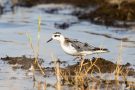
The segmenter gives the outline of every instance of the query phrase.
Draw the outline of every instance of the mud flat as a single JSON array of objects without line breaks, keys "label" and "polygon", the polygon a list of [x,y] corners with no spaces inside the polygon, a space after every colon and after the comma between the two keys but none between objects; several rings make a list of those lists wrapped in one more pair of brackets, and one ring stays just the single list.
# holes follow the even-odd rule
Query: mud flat
[{"label": "mud flat", "polygon": [[87,13],[85,13],[79,16],[79,19],[86,20],[90,21],[96,24],[103,25],[111,26],[120,27],[126,27],[135,26],[135,12],[134,7],[135,9],[135,3],[123,3],[122,2],[121,7],[117,7],[119,6],[116,4],[106,4],[108,3],[104,4],[100,6],[95,10],[91,12]]},{"label": "mud flat", "polygon": [[[105,59],[101,58],[93,58],[92,60],[88,59],[85,59],[83,63],[84,65],[82,68],[82,72],[84,68],[86,70],[93,64],[94,64],[99,68],[101,73],[111,73],[115,71],[117,64]],[[78,71],[80,68],[80,63],[82,62],[80,62],[76,63],[77,64],[67,66],[64,70],[65,72],[67,69],[68,74],[70,72],[71,75],[75,75],[75,71]],[[123,73],[127,70],[125,69],[129,69],[128,76],[134,76],[135,74],[134,70],[131,68],[127,68],[132,64],[128,63],[124,65],[119,65],[122,67],[123,71]],[[92,73],[97,73],[100,71],[94,66],[89,70],[88,74],[89,73],[94,72]]]},{"label": "mud flat", "polygon": [[40,4],[48,4],[52,3],[59,4],[63,4],[64,3],[73,5],[81,7],[85,7],[89,5],[96,5],[100,3],[100,4],[105,2],[105,0],[100,1],[102,0],[82,0],[84,1],[80,0],[75,1],[77,0],[63,0],[65,1],[61,0],[51,0],[53,1],[49,0],[19,0],[19,4],[28,6],[32,6]]},{"label": "mud flat", "polygon": [[[73,65],[69,65],[62,68],[60,68],[61,82],[61,86],[64,88],[75,88],[77,84],[77,87],[82,89],[83,87],[84,89],[91,88],[96,88],[94,89],[101,88],[106,88],[108,84],[108,87],[113,89],[117,85],[119,86],[116,88],[120,88],[124,87],[122,86],[124,83],[125,87],[129,87],[130,85],[130,89],[133,90],[135,89],[135,82],[133,81],[128,81],[128,77],[130,77],[130,76],[134,78],[135,76],[135,72],[133,68],[131,68],[131,64],[129,63],[128,63],[124,65],[120,65],[117,64],[110,61],[106,60],[102,58],[93,58],[90,60],[91,59],[87,59],[80,61]],[[1,58],[1,60],[9,64],[15,69],[19,69],[28,70],[31,66],[33,64],[35,69],[38,71],[39,71],[38,67],[35,65],[34,64],[34,58],[29,58],[25,56],[17,57],[13,57],[8,56]],[[43,70],[47,73],[45,76],[45,78],[55,77],[55,73],[56,67],[42,67]],[[108,74],[106,73],[110,74],[114,74],[114,76],[118,74],[119,77],[124,77],[124,79],[120,80],[110,79],[106,79],[101,76],[104,74]],[[51,87],[55,88],[56,87],[52,85],[48,83],[47,82],[47,87]],[[64,64],[67,62],[63,62],[59,60],[56,62],[60,64]],[[118,65],[120,69],[120,73],[117,73],[117,71]],[[40,64],[44,63],[42,59],[39,59]],[[49,62],[52,64],[55,62]],[[15,64],[16,68],[14,66]],[[117,83],[118,81],[119,85]]]},{"label": "mud flat", "polygon": [[[118,27],[128,27],[135,26],[135,0],[127,1],[128,0],[123,0],[119,2],[113,2],[113,0],[102,0],[104,1],[98,0],[76,0],[78,1],[74,0],[71,1],[67,0],[55,0],[51,1],[45,0],[20,0],[19,3],[20,5],[27,6],[34,6],[40,4],[48,4],[52,3],[57,4],[68,4],[72,5],[76,7],[79,7],[85,10],[83,11],[74,11],[73,15],[77,15],[77,17],[81,20],[86,20],[96,24],[109,26]],[[93,9],[96,5],[96,8],[92,11],[87,12],[90,8],[88,7],[93,7]],[[50,13],[55,11],[55,8],[54,10],[48,11]]]},{"label": "mud flat", "polygon": [[[27,70],[32,66],[30,65],[34,65],[35,58],[29,58],[25,56],[17,57],[11,57],[7,56],[3,58],[0,59],[3,60],[5,62],[6,62],[11,65],[14,66],[12,67],[18,69],[16,68],[20,69],[19,68],[26,70]],[[40,64],[44,62],[43,61],[42,59],[39,59],[39,62]],[[37,68],[36,64],[35,66],[34,66],[36,70]]]}]

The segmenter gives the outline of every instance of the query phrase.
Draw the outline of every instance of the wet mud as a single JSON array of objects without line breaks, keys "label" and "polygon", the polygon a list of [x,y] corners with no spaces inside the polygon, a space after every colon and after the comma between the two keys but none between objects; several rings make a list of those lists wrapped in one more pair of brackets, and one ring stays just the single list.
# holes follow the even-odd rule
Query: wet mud
[{"label": "wet mud", "polygon": [[[85,71],[89,69],[87,68],[90,68],[88,72],[89,73],[93,73],[91,72],[95,73],[99,73],[99,69],[100,69],[100,73],[113,73],[115,70],[117,66],[117,64],[105,59],[101,58],[94,58],[93,56],[92,60],[88,59],[85,59],[83,62],[82,71]],[[79,62],[77,63],[76,64],[67,66],[63,71],[64,72],[68,72],[68,74],[73,75],[77,74],[75,72],[80,70],[80,63],[82,62]],[[135,73],[134,69],[128,67],[132,64],[128,63],[124,65],[120,65],[121,69],[122,67],[123,73],[126,72],[127,68],[129,70],[128,75],[129,76],[135,76]]]},{"label": "wet mud", "polygon": [[[24,55],[25,56],[17,57],[13,57],[7,56],[3,58],[0,59],[3,60],[3,61],[8,63],[9,64],[13,66],[13,68],[23,69],[27,70],[32,66],[30,65],[34,65],[34,68],[37,69],[38,69],[37,65],[35,63],[35,58],[29,58]],[[41,65],[44,61],[43,60],[43,59],[40,59],[38,60]]]},{"label": "wet mud", "polygon": [[[88,59],[86,59],[83,61],[82,68],[81,66],[81,62],[79,62],[73,65],[70,65],[65,68],[61,69],[62,83],[62,85],[73,86],[75,86],[77,83],[77,87],[83,90],[83,89],[86,90],[92,88],[97,89],[102,88],[102,89],[106,88],[115,89],[121,90],[123,86],[122,86],[124,83],[125,87],[123,88],[128,88],[130,84],[130,90],[134,90],[135,88],[135,82],[131,81],[128,81],[127,78],[126,79],[127,76],[131,76],[135,77],[135,73],[134,69],[128,67],[132,66],[130,65],[132,64],[128,63],[124,65],[119,65],[120,69],[121,67],[121,72],[118,76],[126,77],[124,78],[123,80],[111,80],[103,79],[101,74],[108,73],[112,73],[117,74],[117,73],[116,69],[118,65],[110,61],[106,60],[102,58],[93,58],[92,60]],[[97,74],[100,73],[99,75],[95,76],[93,75],[96,74]],[[127,72],[128,69],[128,74]],[[90,85],[91,84],[93,85]]]},{"label": "wet mud", "polygon": [[[115,87],[116,90],[117,81],[115,80],[107,80],[103,79],[99,76],[91,77],[92,74],[101,73],[99,74],[108,73],[114,73],[118,74],[115,71],[118,65],[118,64],[112,62],[108,60],[101,58],[94,58],[94,57],[90,60],[91,59],[86,59],[78,61],[77,63],[73,65],[69,65],[62,68],[61,66],[60,69],[61,81],[61,85],[64,89],[64,87],[72,87],[72,88],[77,86],[78,88],[86,90],[89,88],[96,88],[94,89],[110,87],[112,89]],[[19,57],[15,57],[5,56],[7,57],[2,57],[1,60],[9,64],[14,68],[13,64],[19,67],[15,69],[20,69],[29,70],[29,69],[33,63],[34,68],[38,70],[36,71],[39,71],[38,67],[35,65],[34,64],[35,58],[28,57],[24,56]],[[118,75],[123,76],[122,73],[123,73],[127,73],[126,76],[131,76],[135,77],[135,72],[133,68],[130,68],[131,65],[132,64],[128,63],[124,65],[119,65],[119,67],[121,67],[122,72],[121,74]],[[54,76],[55,76],[56,72],[56,67],[42,67],[42,68],[46,73],[47,74],[43,77],[48,78]],[[127,88],[130,84],[130,89],[133,90],[135,89],[134,85],[135,83],[131,81],[127,81],[126,77],[125,80],[119,81],[118,80],[119,84],[117,88],[121,88],[122,84],[124,84]],[[62,63],[63,64],[67,64],[67,62],[61,61],[59,58],[59,60],[55,62],[53,61],[48,64],[55,64],[59,63],[60,67]],[[47,87],[54,87],[55,89],[55,86],[54,86],[49,83],[47,83]],[[39,63],[41,64],[43,63],[43,59],[39,59]],[[95,83],[95,85],[90,86],[90,83]],[[86,77],[85,74],[86,70],[87,72]],[[81,66],[82,64],[82,68]],[[127,72],[128,69],[128,73]]]},{"label": "wet mud", "polygon": [[[41,4],[48,4],[52,3],[59,4],[68,4],[72,5],[76,7],[79,7],[86,10],[82,11],[84,12],[80,11],[74,11],[72,14],[77,16],[80,20],[86,20],[96,24],[109,26],[120,27],[128,27],[135,26],[134,19],[135,21],[135,2],[134,0],[130,1],[126,1],[124,0],[120,2],[114,3],[113,4],[108,1],[104,0],[103,1],[97,0],[87,0],[83,1],[81,0],[77,1],[75,0],[71,1],[67,0],[61,1],[63,0],[56,0],[52,1],[44,0],[30,0],[32,1],[26,0],[19,0],[15,5],[15,6],[19,6],[30,7]],[[44,10],[44,12],[54,14],[54,13],[58,13],[59,10],[61,10],[61,8],[54,8],[52,9]],[[99,7],[95,9],[96,10],[90,11],[88,13],[89,6],[95,6]],[[68,27],[68,23],[63,25],[66,27]],[[63,26],[62,27],[63,29]]]},{"label": "wet mud", "polygon": [[84,20],[91,21],[93,23],[100,25],[112,26],[117,27],[122,27],[120,28],[125,27],[123,28],[128,27],[135,26],[134,20],[135,18],[135,2],[133,3],[128,3],[122,2],[124,3],[120,4],[120,6],[116,4],[111,4],[105,3],[101,5],[95,10],[91,12],[87,13],[89,12],[79,15],[78,17],[79,19]]},{"label": "wet mud", "polygon": [[[118,65],[118,64],[112,62],[108,60],[101,58],[97,58],[93,57],[92,59],[85,59],[77,62],[76,64],[72,65],[65,66],[64,68],[61,68],[61,71],[65,73],[66,71],[69,75],[70,72],[70,75],[75,75],[75,72],[80,70],[81,65],[80,67],[81,63],[82,63],[82,68],[81,70],[84,71],[88,69],[89,67],[90,69],[89,68],[88,73],[92,73],[91,72],[95,73],[99,73],[99,69],[100,69],[100,73],[110,73],[114,72],[116,68]],[[16,65],[20,66],[21,69],[25,69],[26,70],[30,68],[32,66],[30,65],[35,65],[34,68],[37,69],[39,68],[34,64],[35,62],[35,58],[31,58],[31,57],[29,58],[25,56],[18,57],[14,57],[6,56],[7,57],[2,57],[1,60],[8,63],[8,64],[12,65]],[[130,68],[131,64],[129,63],[124,64],[126,65],[119,65],[120,68],[121,67],[123,71],[123,74],[126,70],[130,70],[128,72],[128,76],[134,76],[135,78],[135,72],[133,68]],[[65,61],[61,61],[59,58],[57,62],[52,61],[48,64],[52,65],[51,64],[59,63],[60,65],[63,64],[67,64],[67,62]],[[56,67],[41,67],[43,68],[47,70],[47,69],[49,70],[54,68]],[[38,60],[40,65],[45,61],[42,59],[40,59]]]}]

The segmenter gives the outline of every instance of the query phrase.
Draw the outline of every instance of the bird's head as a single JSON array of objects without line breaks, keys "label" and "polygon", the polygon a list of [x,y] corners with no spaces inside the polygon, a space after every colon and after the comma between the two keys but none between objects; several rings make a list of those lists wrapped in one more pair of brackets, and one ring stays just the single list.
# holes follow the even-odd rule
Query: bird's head
[{"label": "bird's head", "polygon": [[64,40],[64,36],[59,32],[55,32],[54,34],[53,32],[51,39],[48,40],[47,43],[53,40],[55,40],[60,41],[60,42]]}]

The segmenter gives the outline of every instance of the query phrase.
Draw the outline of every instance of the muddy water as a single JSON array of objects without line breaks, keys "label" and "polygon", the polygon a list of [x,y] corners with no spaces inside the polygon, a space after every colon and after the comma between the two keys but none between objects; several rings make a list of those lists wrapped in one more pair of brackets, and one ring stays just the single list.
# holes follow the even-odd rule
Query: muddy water
[{"label": "muddy water", "polygon": [[[43,64],[46,66],[50,66],[49,64],[51,61],[51,56],[52,54],[57,57],[64,61],[67,61],[68,64],[72,64],[76,62],[77,61],[73,61],[74,57],[65,54],[58,43],[58,42],[54,41],[50,43],[46,43],[47,40],[50,39],[52,33],[56,32],[60,32],[64,34],[67,37],[80,40],[81,41],[86,42],[95,46],[104,47],[109,49],[111,51],[108,53],[88,56],[89,58],[96,57],[100,57],[104,58],[113,62],[116,62],[120,51],[122,58],[122,63],[126,63],[128,62],[134,65],[135,63],[135,28],[115,28],[103,26],[96,25],[83,21],[80,22],[77,18],[69,14],[73,11],[73,7],[62,5],[41,5],[31,8],[17,8],[15,13],[8,12],[3,15],[1,15],[0,19],[0,56],[2,57],[7,55],[12,56],[20,56],[25,55],[30,57],[33,56],[33,53],[28,42],[28,40],[25,33],[29,33],[31,35],[34,46],[36,47],[37,39],[37,34],[38,16],[41,16],[41,31],[40,36],[41,34],[40,47],[40,52],[39,57],[44,59],[45,63]],[[33,90],[32,82],[31,79],[25,79],[23,78],[27,78],[24,73],[26,72],[21,71],[13,71],[8,65],[1,62],[0,65],[1,72],[0,77],[1,77],[0,82],[0,87],[4,90],[9,90],[9,89],[11,85],[15,85],[12,90],[16,89],[18,90],[22,89],[23,90]],[[56,28],[54,24],[57,23],[62,23],[64,22],[70,23],[74,23],[76,24],[72,24],[69,28],[63,30],[63,29]],[[46,13],[45,10],[51,8],[57,8],[62,8],[59,12],[51,14],[52,13]],[[12,77],[18,78],[16,80],[12,79]],[[17,84],[17,85],[13,83],[14,82],[18,83]],[[121,51],[120,49],[121,45],[122,47]],[[123,40],[122,45],[121,43]]]},{"label": "muddy water", "polygon": [[18,70],[14,71],[11,67],[12,66],[7,65],[7,64],[2,62],[1,60],[0,62],[0,70],[1,68],[0,73],[0,89],[3,90],[24,90],[28,89],[31,90],[35,90],[33,88],[33,84],[30,77],[27,77],[25,74],[25,72]]}]

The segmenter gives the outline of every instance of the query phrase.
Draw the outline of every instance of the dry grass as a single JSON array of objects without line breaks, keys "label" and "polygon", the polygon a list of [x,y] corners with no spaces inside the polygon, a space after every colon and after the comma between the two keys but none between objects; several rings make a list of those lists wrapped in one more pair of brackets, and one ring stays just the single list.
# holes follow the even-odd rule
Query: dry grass
[{"label": "dry grass", "polygon": [[26,32],[29,42],[30,46],[34,54],[35,59],[35,63],[33,64],[36,64],[39,68],[42,74],[45,75],[45,73],[40,64],[39,63],[38,59],[39,53],[40,41],[40,37],[41,25],[40,27],[41,21],[41,17],[38,17],[38,28],[37,41],[37,45],[38,46],[34,47],[32,41],[32,37],[27,33]]},{"label": "dry grass", "polygon": [[57,83],[56,90],[61,90],[61,82],[60,69],[60,63],[59,63],[57,58],[53,56],[55,55],[52,55],[52,56],[52,60],[54,61],[55,73],[57,79]]}]

